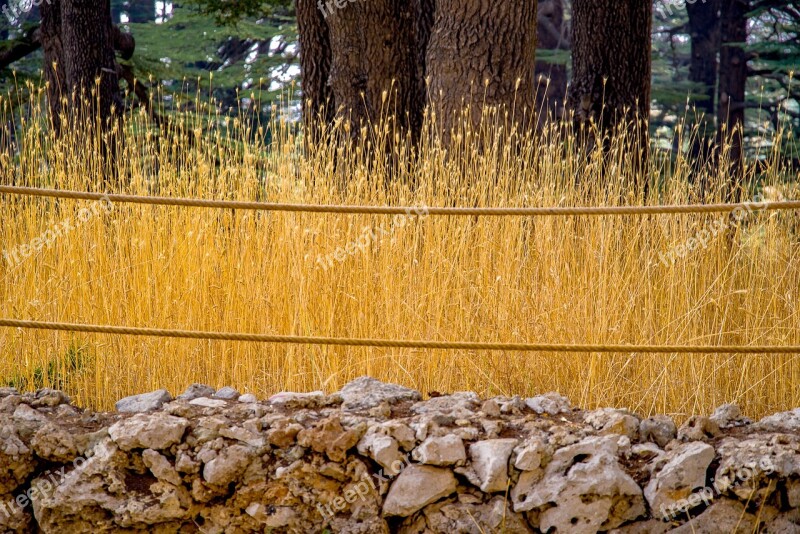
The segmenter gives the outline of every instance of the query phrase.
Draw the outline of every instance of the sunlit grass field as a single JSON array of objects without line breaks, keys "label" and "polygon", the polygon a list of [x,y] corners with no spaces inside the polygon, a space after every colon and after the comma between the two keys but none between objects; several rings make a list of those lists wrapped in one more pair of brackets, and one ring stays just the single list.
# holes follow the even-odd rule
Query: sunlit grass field
[{"label": "sunlit grass field", "polygon": [[[0,199],[0,248],[22,260],[0,260],[0,317],[144,327],[321,336],[553,343],[712,344],[800,344],[800,220],[796,211],[751,212],[733,227],[727,215],[484,217],[342,215],[147,206],[2,195]],[[103,170],[98,144],[70,133],[59,141],[48,134],[41,100],[35,96],[25,106],[24,124],[14,132],[19,153],[5,147],[0,155],[0,180],[3,184],[152,195],[297,203],[424,206],[554,206],[700,202],[696,175],[685,158],[653,151],[644,174],[619,138],[612,140],[608,155],[579,156],[575,135],[557,125],[529,138],[509,137],[512,121],[490,114],[480,131],[465,132],[448,151],[434,141],[435,117],[428,117],[426,134],[413,155],[388,125],[370,132],[371,147],[308,141],[294,125],[278,120],[262,125],[225,118],[198,101],[181,134],[160,137],[141,108],[127,115],[114,178]],[[320,347],[57,333],[0,328],[0,386],[64,388],[81,405],[109,410],[120,397],[164,387],[176,394],[193,382],[232,386],[265,397],[279,391],[333,390],[364,374],[429,392],[475,391],[483,395],[531,395],[556,390],[581,407],[622,406],[644,415],[663,411],[681,419],[733,401],[752,417],[800,405],[800,355],[568,354]],[[769,157],[756,174],[749,166],[742,201],[760,194],[771,200],[797,197],[794,175]],[[724,202],[725,173],[713,168],[707,202]],[[20,248],[58,225],[61,233],[23,259]],[[682,256],[673,252],[708,228],[726,228]],[[10,101],[0,101],[0,119],[10,120]],[[338,124],[322,136],[343,134]],[[652,183],[646,197],[642,183]]]}]

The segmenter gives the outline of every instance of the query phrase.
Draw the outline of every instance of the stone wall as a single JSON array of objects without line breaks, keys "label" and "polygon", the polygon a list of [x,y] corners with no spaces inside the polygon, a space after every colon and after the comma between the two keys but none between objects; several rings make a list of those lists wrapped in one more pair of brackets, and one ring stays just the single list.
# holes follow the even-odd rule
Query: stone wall
[{"label": "stone wall", "polygon": [[678,430],[667,416],[644,419],[621,409],[573,410],[566,399],[553,393],[528,399],[499,397],[481,401],[474,393],[458,393],[422,401],[419,392],[361,377],[333,395],[281,393],[263,402],[228,388],[218,391],[197,384],[174,401],[165,390],[119,401],[116,413],[93,413],[73,407],[64,393],[48,390],[23,395],[0,388],[0,532],[227,532],[463,533],[592,532],[647,533],[800,532],[800,409],[775,415],[754,423],[742,417],[735,406],[725,405],[709,417],[694,417]]}]

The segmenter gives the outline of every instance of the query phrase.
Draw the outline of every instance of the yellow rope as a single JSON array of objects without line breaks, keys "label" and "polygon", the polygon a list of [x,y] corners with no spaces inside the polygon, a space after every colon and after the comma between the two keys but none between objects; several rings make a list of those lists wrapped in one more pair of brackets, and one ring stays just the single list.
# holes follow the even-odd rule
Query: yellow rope
[{"label": "yellow rope", "polygon": [[699,213],[728,213],[738,209],[759,210],[789,210],[800,209],[800,200],[786,201],[683,205],[611,206],[559,207],[438,207],[415,206],[407,207],[385,206],[325,205],[216,200],[111,194],[11,186],[0,186],[0,194],[8,194],[83,200],[107,200],[113,203],[127,203],[172,206],[239,209],[273,211],[352,214],[376,214],[437,215],[456,216],[460,215],[505,216],[629,215]]},{"label": "yellow rope", "polygon": [[344,338],[213,332],[127,327],[4,319],[0,319],[0,327],[13,327],[30,329],[109,334],[194,339],[299,344],[375,347],[386,348],[439,349],[542,352],[621,353],[663,353],[748,354],[800,354],[800,346],[745,346],[643,345],[609,344],[590,345],[584,344],[546,344],[526,343],[464,342],[354,338]]}]

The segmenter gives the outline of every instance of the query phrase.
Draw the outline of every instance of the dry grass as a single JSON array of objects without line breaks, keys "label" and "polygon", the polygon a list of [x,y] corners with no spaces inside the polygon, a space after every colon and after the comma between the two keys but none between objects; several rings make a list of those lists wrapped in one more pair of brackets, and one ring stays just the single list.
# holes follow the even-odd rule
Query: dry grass
[{"label": "dry grass", "polygon": [[[380,216],[342,216],[115,205],[111,213],[100,212],[18,265],[0,262],[0,317],[219,331],[418,339],[598,343],[707,344],[800,344],[800,238],[796,212],[751,213],[740,226],[667,266],[658,257],[697,234],[704,226],[727,217],[695,215],[630,217],[437,217],[409,220]],[[282,390],[334,390],[352,378],[366,374],[426,391],[474,390],[482,394],[531,395],[557,389],[579,406],[624,406],[643,414],[666,412],[678,417],[707,412],[723,402],[738,402],[751,417],[800,405],[800,355],[590,355],[358,349],[174,340],[0,329],[0,378],[29,388],[52,385],[65,388],[83,405],[109,409],[121,396],[163,387],[177,393],[193,382],[228,385],[263,396]],[[190,147],[185,138],[157,140],[140,111],[128,116],[120,175],[130,182],[113,189],[143,194],[318,203],[496,206],[642,203],[643,194],[624,192],[625,184],[635,182],[628,152],[614,142],[604,170],[598,157],[583,161],[572,153],[573,136],[552,131],[508,149],[501,119],[488,118],[486,129],[462,140],[461,148],[446,156],[440,147],[423,142],[415,165],[391,170],[367,163],[362,151],[315,146],[305,156],[302,141],[284,122],[271,124],[273,146],[251,140],[250,128],[199,106],[194,114],[197,128],[215,126],[199,145]],[[103,191],[98,151],[83,139],[68,138],[59,144],[42,132],[41,106],[34,99],[23,128],[16,132],[21,154],[0,153],[2,183]],[[0,240],[5,251],[29,242],[60,221],[73,220],[91,203],[4,196]],[[653,155],[648,173],[660,184],[646,202],[684,203],[698,200],[687,162]],[[362,236],[368,227],[383,237],[323,269],[316,260]],[[787,172],[771,161],[760,177],[773,194],[786,193]],[[725,176],[711,176],[715,190],[722,189]],[[378,145],[393,134],[381,131]]]}]

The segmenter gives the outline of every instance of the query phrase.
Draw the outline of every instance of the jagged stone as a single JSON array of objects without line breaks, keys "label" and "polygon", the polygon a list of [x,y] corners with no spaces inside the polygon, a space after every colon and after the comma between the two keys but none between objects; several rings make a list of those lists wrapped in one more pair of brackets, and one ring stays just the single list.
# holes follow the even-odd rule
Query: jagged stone
[{"label": "jagged stone", "polygon": [[663,449],[671,441],[677,437],[677,428],[674,421],[669,416],[663,415],[656,415],[642,420],[639,426],[639,434],[641,441],[654,443]]},{"label": "jagged stone", "polygon": [[477,476],[481,490],[488,493],[502,491],[506,491],[509,480],[508,475],[509,460],[512,452],[519,442],[515,439],[492,439],[471,444],[469,448],[471,463],[471,468]]},{"label": "jagged stone", "polygon": [[189,386],[182,394],[177,397],[177,400],[182,400],[189,401],[203,397],[211,397],[216,391],[213,387],[203,384],[196,383]]},{"label": "jagged stone", "polygon": [[129,451],[135,449],[143,449],[164,450],[180,442],[189,424],[186,419],[176,417],[159,412],[151,414],[137,414],[130,418],[121,420],[110,427],[108,432],[112,440],[122,451]]},{"label": "jagged stone", "polygon": [[618,440],[615,436],[585,438],[580,442],[556,451],[541,480],[523,487],[518,482],[511,494],[515,512],[529,511],[528,517],[536,519],[535,527],[545,531],[555,528],[557,532],[567,532],[581,534],[613,529],[646,513],[641,487],[622,469],[617,460]]},{"label": "jagged stone", "polygon": [[569,399],[555,392],[548,392],[548,393],[530,398],[525,399],[525,403],[530,409],[539,414],[557,415],[571,411],[571,405]]},{"label": "jagged stone", "polygon": [[707,471],[715,456],[715,451],[713,447],[700,441],[680,444],[657,459],[658,466],[652,469],[654,474],[643,492],[654,514],[658,514],[662,517],[674,517],[674,507],[681,501],[687,500],[693,492],[705,487]]},{"label": "jagged stone", "polygon": [[384,383],[367,376],[355,379],[344,386],[339,393],[343,401],[343,409],[352,411],[365,410],[378,406],[383,402],[387,402],[391,405],[403,401],[416,401],[421,399],[421,394],[414,390],[395,384]]},{"label": "jagged stone", "polygon": [[707,417],[703,416],[692,416],[679,428],[677,438],[682,441],[709,441],[722,435],[718,424]]},{"label": "jagged stone", "polygon": [[391,486],[383,506],[383,516],[397,516],[406,517],[418,511],[427,505],[451,494],[456,491],[457,483],[453,473],[447,469],[429,466],[417,465],[412,465],[403,470]]},{"label": "jagged stone", "polygon": [[137,413],[153,411],[161,408],[164,404],[172,401],[173,399],[167,390],[162,389],[152,392],[126,397],[118,401],[115,406],[116,410],[121,413]]},{"label": "jagged stone", "polygon": [[438,437],[429,437],[416,448],[412,453],[412,458],[416,461],[423,464],[440,466],[453,465],[462,465],[466,460],[466,450],[462,439],[454,435],[449,435]]},{"label": "jagged stone", "polygon": [[717,424],[721,428],[728,428],[748,425],[753,423],[750,419],[742,416],[740,408],[736,405],[732,404],[725,404],[718,407],[709,418],[713,422]]},{"label": "jagged stone", "polygon": [[241,394],[235,389],[229,386],[225,386],[216,392],[213,396],[218,399],[229,400],[237,400]]},{"label": "jagged stone", "polygon": [[584,417],[584,422],[590,425],[601,434],[613,434],[624,435],[633,440],[637,439],[640,420],[628,411],[609,408],[603,408],[586,413]]}]

